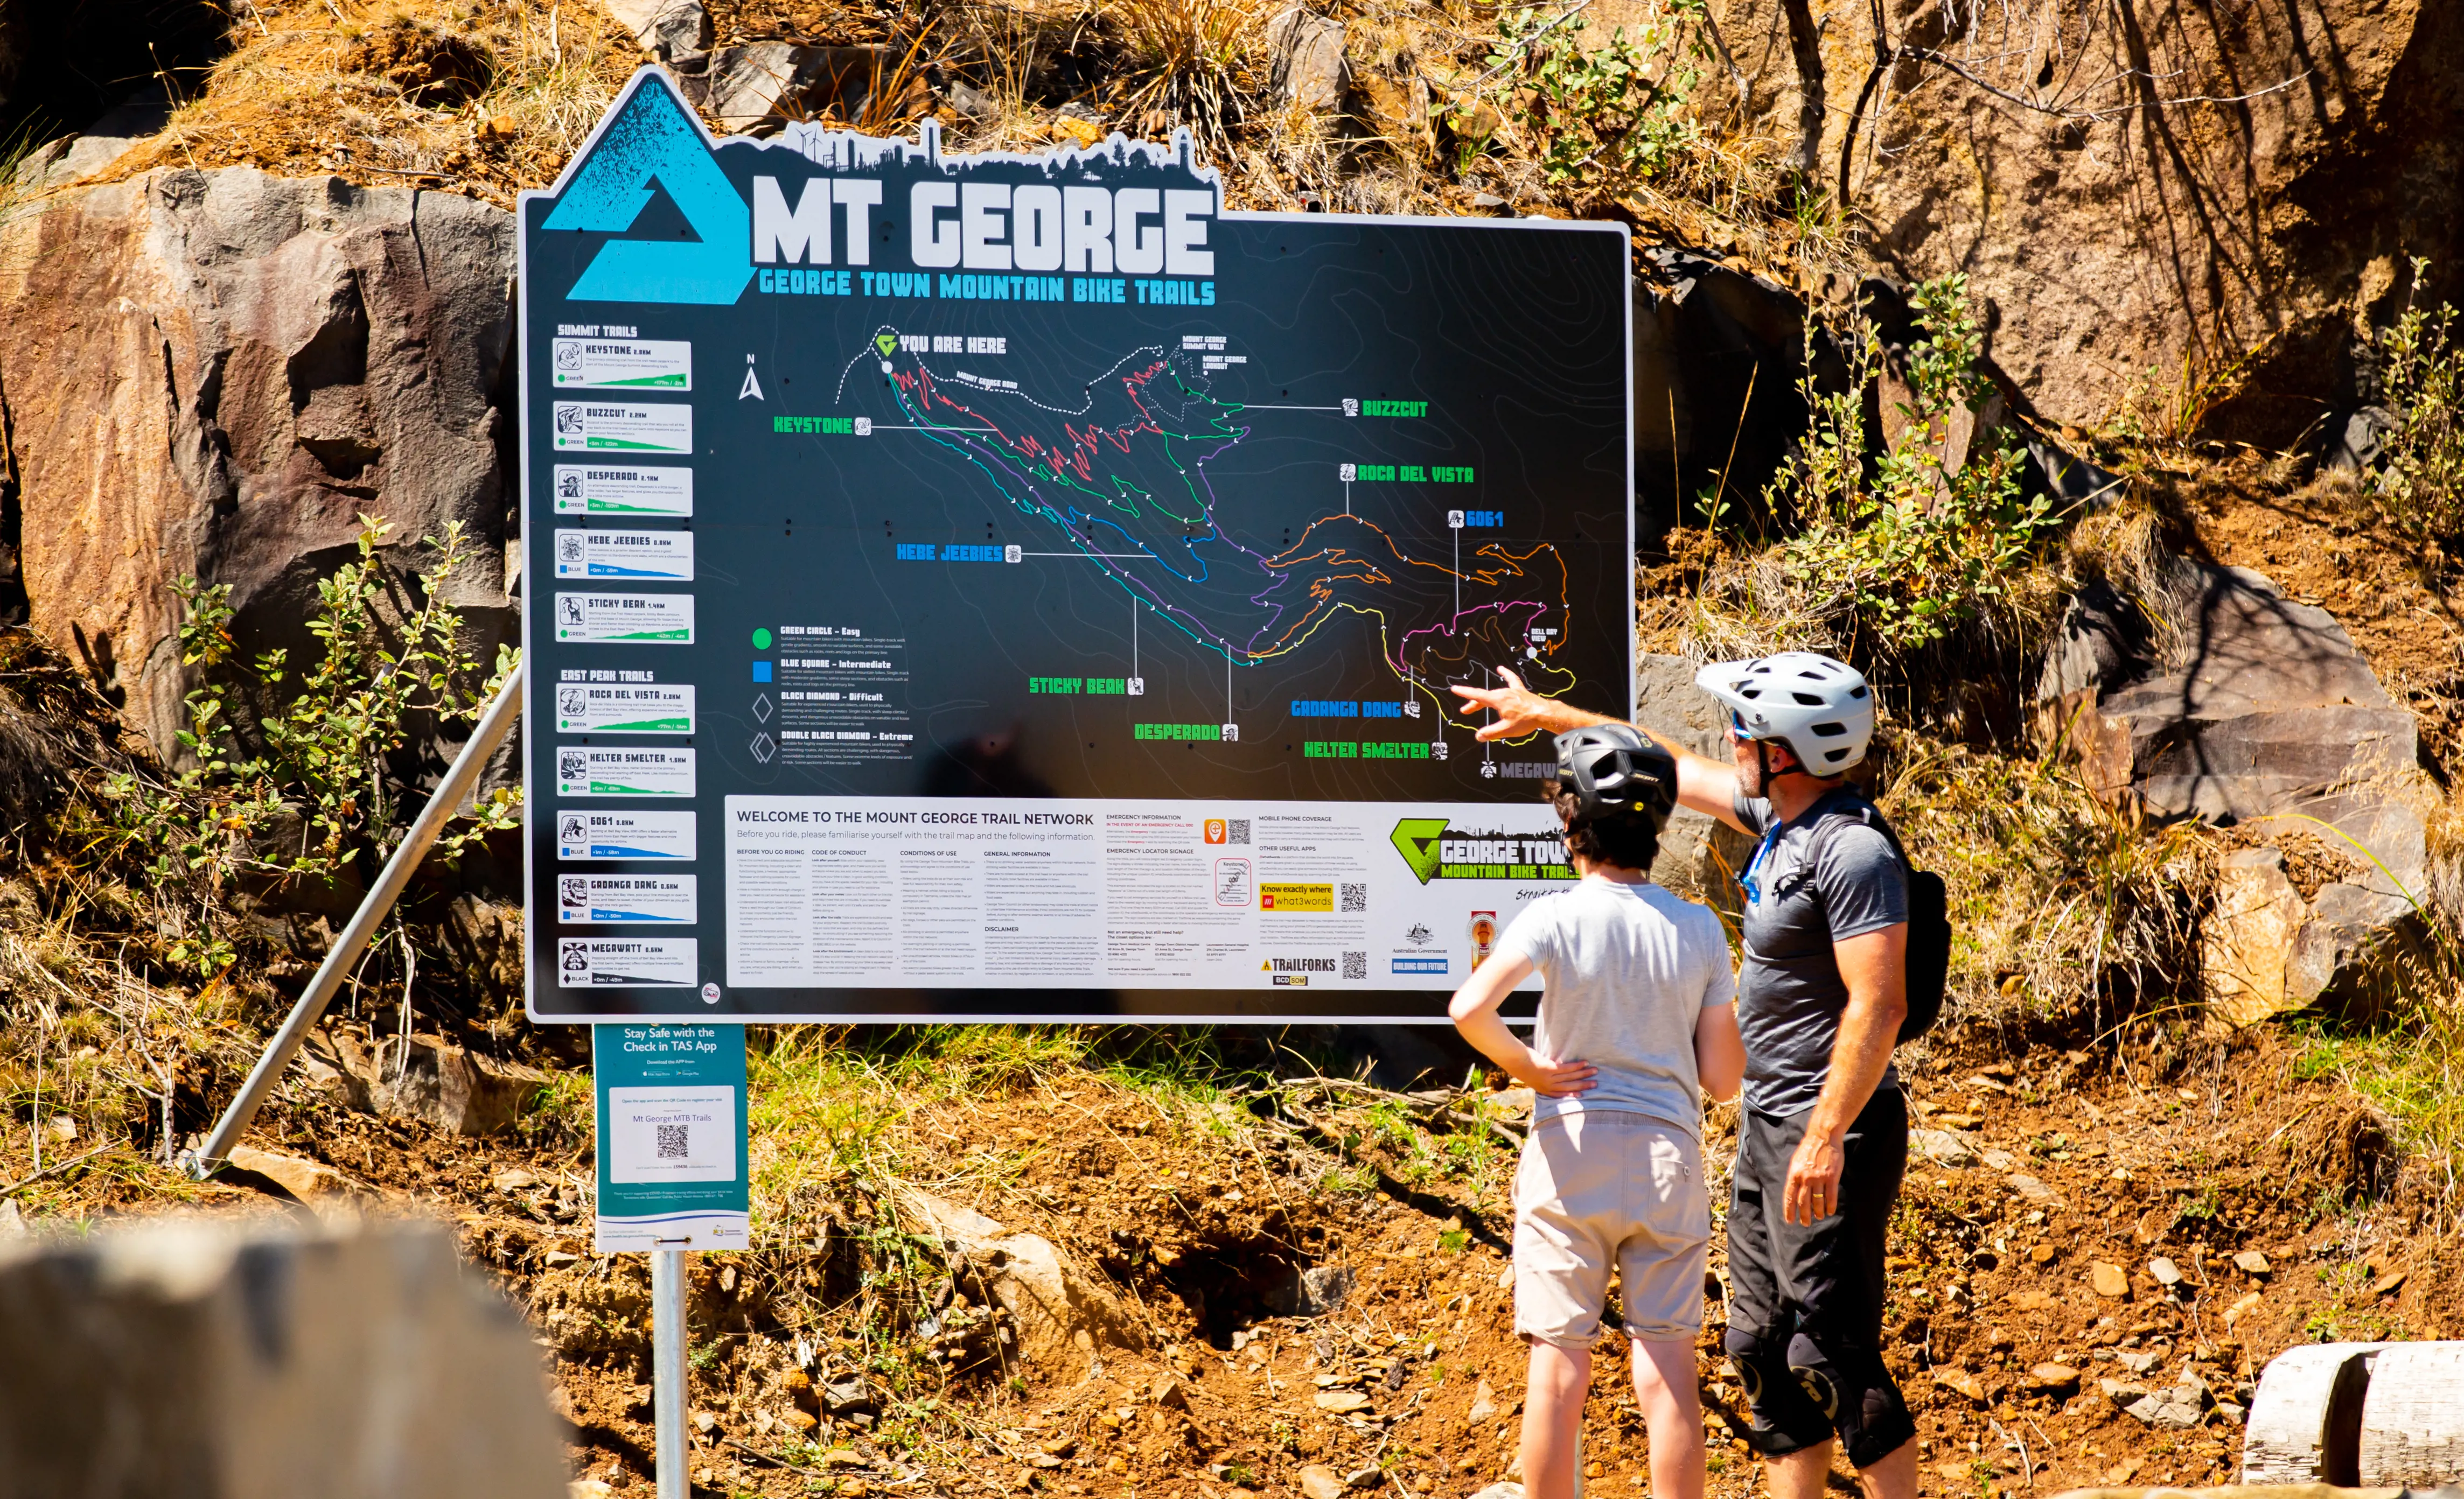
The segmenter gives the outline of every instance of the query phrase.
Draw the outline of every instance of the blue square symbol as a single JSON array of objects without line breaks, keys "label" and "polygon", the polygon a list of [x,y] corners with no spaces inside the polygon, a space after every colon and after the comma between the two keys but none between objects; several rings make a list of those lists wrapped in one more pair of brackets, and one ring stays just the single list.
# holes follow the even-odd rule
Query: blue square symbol
[{"label": "blue square symbol", "polygon": [[771,683],[773,679],[773,663],[769,661],[758,661],[752,663],[752,680],[756,683]]}]

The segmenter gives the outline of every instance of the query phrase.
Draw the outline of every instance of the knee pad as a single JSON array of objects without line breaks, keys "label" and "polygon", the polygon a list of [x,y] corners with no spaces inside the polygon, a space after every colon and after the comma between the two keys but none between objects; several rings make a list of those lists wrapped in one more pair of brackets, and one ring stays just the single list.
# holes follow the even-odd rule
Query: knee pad
[{"label": "knee pad", "polygon": [[1765,1456],[1781,1456],[1826,1441],[1832,1433],[1828,1418],[1809,1403],[1792,1374],[1787,1358],[1787,1341],[1783,1336],[1731,1327],[1725,1332],[1723,1346],[1733,1371],[1745,1387],[1745,1406],[1750,1422],[1746,1440]]},{"label": "knee pad", "polygon": [[1729,1326],[1724,1331],[1723,1347],[1732,1371],[1744,1386],[1748,1406],[1759,1408],[1763,1404],[1768,1376],[1784,1372],[1783,1347],[1769,1335]]},{"label": "knee pad", "polygon": [[1800,1332],[1789,1340],[1785,1362],[1790,1376],[1837,1434],[1850,1463],[1860,1469],[1887,1455],[1915,1436],[1915,1427],[1897,1386],[1875,1350],[1861,1345],[1827,1348]]},{"label": "knee pad", "polygon": [[1839,1422],[1840,1383],[1837,1373],[1827,1354],[1807,1336],[1801,1333],[1790,1338],[1786,1354],[1786,1364],[1789,1374],[1836,1428]]}]

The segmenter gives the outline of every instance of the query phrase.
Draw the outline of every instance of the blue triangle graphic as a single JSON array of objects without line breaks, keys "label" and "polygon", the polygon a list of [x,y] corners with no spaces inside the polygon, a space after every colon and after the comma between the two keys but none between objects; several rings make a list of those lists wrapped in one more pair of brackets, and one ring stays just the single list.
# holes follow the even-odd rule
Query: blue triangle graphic
[{"label": "blue triangle graphic", "polygon": [[626,233],[651,200],[654,178],[698,235],[698,242],[611,241],[604,246],[567,294],[567,299],[733,305],[751,279],[749,209],[719,168],[705,137],[662,74],[644,76],[599,136],[543,223],[542,228]]}]

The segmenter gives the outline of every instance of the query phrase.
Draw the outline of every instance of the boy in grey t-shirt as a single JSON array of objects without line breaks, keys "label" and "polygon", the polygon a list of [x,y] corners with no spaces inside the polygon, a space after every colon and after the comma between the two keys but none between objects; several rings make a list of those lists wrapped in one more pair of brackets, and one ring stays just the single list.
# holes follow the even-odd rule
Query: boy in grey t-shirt
[{"label": "boy in grey t-shirt", "polygon": [[[1515,1329],[1532,1348],[1521,1454],[1530,1499],[1572,1499],[1581,1411],[1612,1267],[1617,1271],[1639,1400],[1647,1420],[1655,1499],[1701,1499],[1705,1460],[1693,1349],[1700,1328],[1710,1214],[1701,1161],[1701,1092],[1733,1097],[1744,1067],[1727,945],[1717,915],[1649,883],[1646,875],[1676,783],[1674,760],[1619,725],[1559,736],[1560,779],[1548,783],[1580,882],[1528,905],[1448,1007],[1465,1038],[1536,1094],[1533,1124],[1515,1180]],[[1505,995],[1535,971],[1544,983],[1538,1024],[1529,1047],[1516,1039],[1497,1014]]]}]

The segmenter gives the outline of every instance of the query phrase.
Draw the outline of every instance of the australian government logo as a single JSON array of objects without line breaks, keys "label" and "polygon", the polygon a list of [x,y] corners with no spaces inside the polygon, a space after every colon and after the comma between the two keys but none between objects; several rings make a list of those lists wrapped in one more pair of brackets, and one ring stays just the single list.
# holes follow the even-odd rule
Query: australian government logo
[{"label": "australian government logo", "polygon": [[1421,885],[1436,880],[1573,880],[1574,876],[1560,837],[1455,829],[1446,818],[1399,818],[1389,839]]}]

